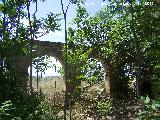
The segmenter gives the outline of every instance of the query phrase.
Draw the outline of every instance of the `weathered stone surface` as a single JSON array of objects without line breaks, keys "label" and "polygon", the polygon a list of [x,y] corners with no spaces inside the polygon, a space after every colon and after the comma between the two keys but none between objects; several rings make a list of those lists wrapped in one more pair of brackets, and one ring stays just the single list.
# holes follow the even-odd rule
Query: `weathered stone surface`
[{"label": "weathered stone surface", "polygon": [[[65,72],[65,61],[64,57],[63,50],[64,43],[58,42],[54,42],[44,41],[34,40],[33,43],[33,56],[34,58],[39,57],[46,55],[52,56],[56,58],[62,65]],[[110,63],[99,54],[92,53],[94,54],[90,56],[93,57],[101,61],[105,69],[105,86],[106,94],[110,94]],[[25,81],[28,80],[28,75],[27,73],[29,65],[30,56],[29,55],[27,56],[20,56],[17,60],[17,68],[20,73],[24,76]],[[67,82],[66,85],[66,91],[69,93],[74,93],[75,95],[76,88],[81,85],[81,81],[77,80],[73,80],[72,82]],[[76,70],[73,68],[76,68],[72,65],[68,65],[67,74],[67,78],[72,79],[74,77],[75,73]]]}]

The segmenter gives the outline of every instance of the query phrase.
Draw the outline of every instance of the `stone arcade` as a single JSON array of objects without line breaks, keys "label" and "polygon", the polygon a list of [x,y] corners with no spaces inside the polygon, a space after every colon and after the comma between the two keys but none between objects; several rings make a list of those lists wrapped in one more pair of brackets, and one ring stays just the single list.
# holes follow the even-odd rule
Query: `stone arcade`
[{"label": "stone arcade", "polygon": [[[62,65],[65,70],[65,63],[63,53],[63,49],[64,43],[59,42],[55,42],[43,41],[34,40],[33,43],[33,55],[36,59],[36,57],[40,57],[45,55],[49,55],[56,58]],[[30,61],[28,60],[30,60],[29,56],[20,56],[17,61],[17,68],[19,72],[23,78],[23,80],[21,84],[26,84],[28,80],[28,69]],[[105,89],[107,94],[110,94],[110,74],[108,66],[108,62],[100,59],[101,63],[104,65],[105,71]],[[74,81],[66,83],[66,89],[67,93],[74,93],[76,87],[81,85],[81,82],[77,80]],[[67,74],[68,78],[71,78],[75,71],[73,66],[72,65],[68,65],[68,70],[67,68],[68,73]]]}]

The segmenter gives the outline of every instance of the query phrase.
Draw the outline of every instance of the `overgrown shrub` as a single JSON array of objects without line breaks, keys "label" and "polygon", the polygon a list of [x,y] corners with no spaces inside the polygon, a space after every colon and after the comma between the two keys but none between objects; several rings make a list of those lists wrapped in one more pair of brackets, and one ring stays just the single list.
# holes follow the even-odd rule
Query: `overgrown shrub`
[{"label": "overgrown shrub", "polygon": [[0,107],[0,120],[22,120],[20,117],[16,116],[15,112],[15,108],[11,101],[9,100],[7,101],[6,101],[3,103],[2,104]]},{"label": "overgrown shrub", "polygon": [[151,100],[148,96],[146,97],[141,97],[142,106],[140,110],[138,111],[137,116],[137,120],[159,120],[160,118],[160,100]]}]

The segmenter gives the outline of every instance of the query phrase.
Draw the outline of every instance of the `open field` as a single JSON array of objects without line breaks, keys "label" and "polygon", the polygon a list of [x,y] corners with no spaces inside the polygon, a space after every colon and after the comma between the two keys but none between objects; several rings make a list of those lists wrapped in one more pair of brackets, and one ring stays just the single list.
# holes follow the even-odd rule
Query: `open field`
[{"label": "open field", "polygon": [[[136,101],[129,101],[125,100],[123,101],[111,101],[104,93],[104,84],[89,86],[89,84],[85,82],[82,82],[81,85],[82,90],[81,95],[81,99],[72,106],[71,105],[67,111],[67,116],[68,120],[72,119],[75,120],[113,120],[122,119],[121,117],[126,118],[124,119],[134,120],[135,118],[135,113],[138,108],[137,103],[134,102]],[[39,83],[39,88],[45,96],[46,102],[49,103],[50,107],[55,109],[56,106],[57,112],[57,116],[59,117],[63,116],[63,112],[65,89],[65,83],[63,79],[63,77],[51,76],[52,77],[48,77],[40,78]],[[36,90],[36,81],[34,77],[34,79],[33,85]],[[129,111],[126,114],[125,111]],[[115,104],[113,105],[112,106],[112,102]],[[126,107],[129,106],[131,107]]]},{"label": "open field", "polygon": [[[47,101],[53,106],[58,105],[62,106],[64,102],[65,85],[65,83],[63,80],[63,77],[57,76],[49,76],[47,77],[39,78],[38,89],[41,90],[42,94],[44,94]],[[36,78],[33,78],[34,81],[33,84],[34,89],[37,90],[37,85]]]}]

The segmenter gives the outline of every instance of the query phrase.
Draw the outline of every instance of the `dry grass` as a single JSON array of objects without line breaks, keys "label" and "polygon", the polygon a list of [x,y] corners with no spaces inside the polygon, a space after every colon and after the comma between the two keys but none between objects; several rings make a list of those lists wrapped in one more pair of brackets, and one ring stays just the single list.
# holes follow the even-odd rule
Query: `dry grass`
[{"label": "dry grass", "polygon": [[40,80],[39,84],[39,88],[45,93],[49,93],[52,94],[58,92],[64,92],[65,90],[65,82],[63,81],[63,77],[52,77],[48,79],[46,79],[44,78]]},{"label": "dry grass", "polygon": [[[64,102],[64,97],[65,87],[65,83],[63,79],[63,77],[57,76],[53,76],[49,77],[46,77],[40,78],[39,83],[39,88],[41,91],[45,96],[46,101],[50,103],[51,106],[56,106],[54,105],[58,106],[57,105],[62,107]],[[33,85],[34,89],[36,89],[36,84],[38,83],[34,82]]]},{"label": "dry grass", "polygon": [[[130,119],[130,120],[134,119],[134,115],[136,110],[128,110],[131,109],[135,109],[133,108],[137,105],[133,105],[134,102],[129,105],[126,104],[129,104],[125,101],[123,101],[115,103],[114,104],[113,108],[109,112],[99,111],[98,111],[97,107],[97,103],[100,102],[105,102],[102,104],[107,104],[105,103],[108,99],[109,100],[105,95],[104,90],[104,86],[103,84],[99,85],[88,86],[90,85],[82,81],[82,89],[81,100],[75,103],[73,107],[72,105],[69,110],[67,112],[67,116],[68,120],[72,119],[73,120],[118,120],[116,119],[123,120],[127,119],[126,120]],[[59,109],[57,116],[63,116],[64,97],[65,87],[65,83],[63,79],[63,77],[48,77],[40,79],[39,83],[39,87],[41,90],[44,95],[45,93],[46,101],[53,107],[58,107],[58,111]],[[36,88],[36,83],[33,84],[34,88]],[[127,113],[125,113],[125,108],[127,111]],[[130,106],[129,108],[127,107]]]}]

